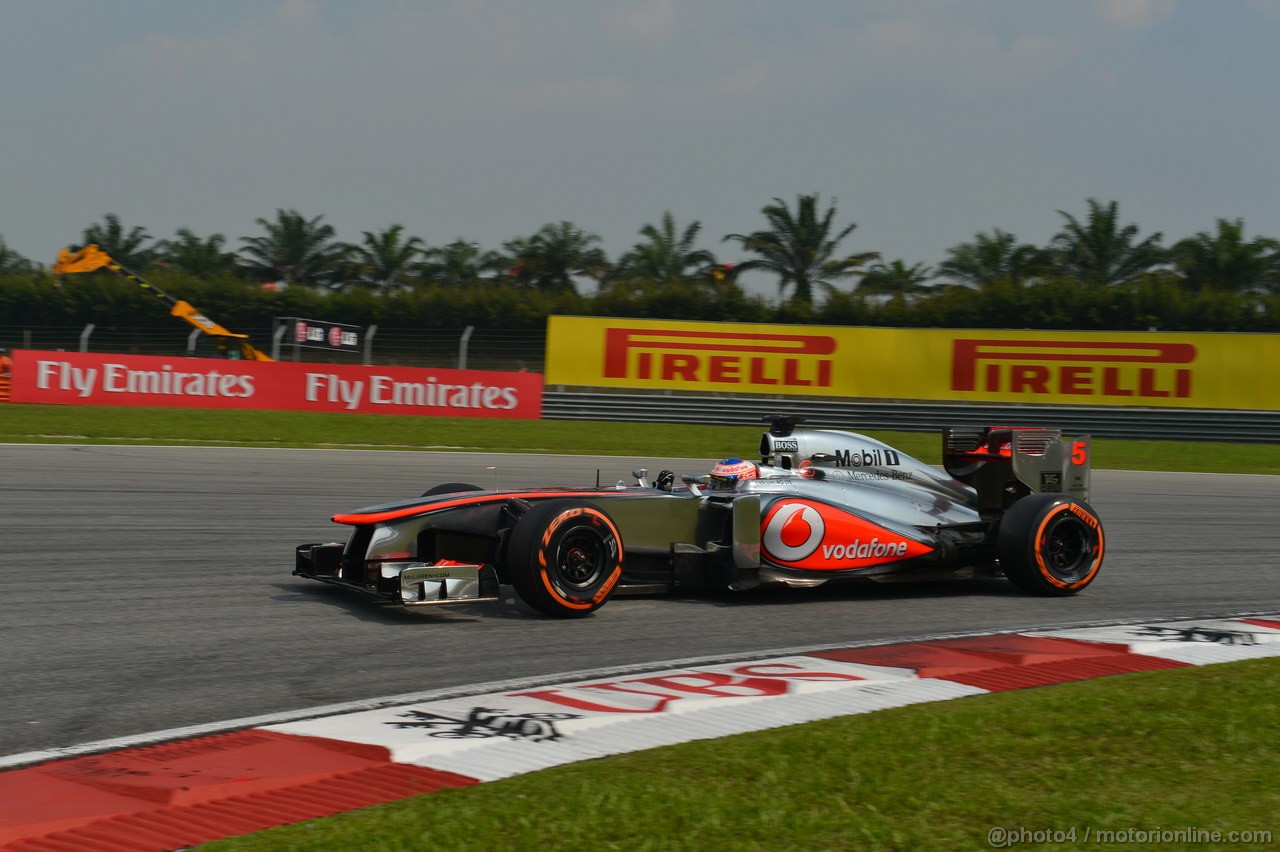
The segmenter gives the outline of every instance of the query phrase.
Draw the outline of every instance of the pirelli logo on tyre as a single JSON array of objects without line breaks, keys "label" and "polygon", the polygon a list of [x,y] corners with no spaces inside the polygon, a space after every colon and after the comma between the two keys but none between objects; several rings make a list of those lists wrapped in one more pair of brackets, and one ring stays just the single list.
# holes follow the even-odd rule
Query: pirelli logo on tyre
[{"label": "pirelli logo on tyre", "polygon": [[952,350],[951,390],[996,394],[1128,398],[1136,404],[1155,399],[1186,399],[1192,396],[1197,347],[1189,343],[1049,339],[1037,340],[992,338],[955,338]]}]

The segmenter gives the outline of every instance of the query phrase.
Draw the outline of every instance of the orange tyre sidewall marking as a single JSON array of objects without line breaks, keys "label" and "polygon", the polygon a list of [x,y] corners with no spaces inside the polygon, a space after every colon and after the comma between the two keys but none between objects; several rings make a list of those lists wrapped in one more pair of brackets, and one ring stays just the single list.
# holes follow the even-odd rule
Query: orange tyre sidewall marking
[{"label": "orange tyre sidewall marking", "polygon": [[[603,602],[621,577],[622,545],[620,536],[616,528],[607,517],[597,510],[583,507],[570,509],[556,516],[546,529],[541,540],[538,555],[539,567],[539,575],[545,588],[556,602],[566,607],[581,610],[591,609]],[[550,577],[546,549],[555,533],[566,521],[582,515],[589,515],[593,522],[604,526],[617,544],[617,563],[610,575],[601,588],[589,601],[581,601],[568,598],[556,588]]]},{"label": "orange tyre sidewall marking", "polygon": [[[1066,589],[1081,587],[1089,582],[1100,568],[1105,547],[1105,541],[1100,522],[1097,518],[1073,503],[1067,503],[1056,506],[1042,519],[1033,538],[1033,552],[1037,566],[1042,577],[1057,588]],[[1067,583],[1055,577],[1044,561],[1041,544],[1046,530],[1050,523],[1064,513],[1074,514],[1096,533],[1096,545],[1092,550],[1092,560],[1091,568],[1085,576],[1075,582]]]},{"label": "orange tyre sidewall marking", "polygon": [[620,563],[612,573],[598,592],[592,597],[592,605],[598,605],[604,602],[607,598],[620,578],[622,573]]}]

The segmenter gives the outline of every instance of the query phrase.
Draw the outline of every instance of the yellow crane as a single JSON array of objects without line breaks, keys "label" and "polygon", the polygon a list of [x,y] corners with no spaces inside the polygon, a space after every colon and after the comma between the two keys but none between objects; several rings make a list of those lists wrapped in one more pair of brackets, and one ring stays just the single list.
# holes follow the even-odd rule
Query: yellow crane
[{"label": "yellow crane", "polygon": [[253,346],[246,335],[232,332],[210,319],[184,300],[177,299],[114,260],[96,244],[91,244],[75,252],[65,248],[60,250],[58,259],[51,270],[54,275],[60,277],[67,274],[89,272],[105,268],[137,284],[149,293],[167,304],[171,315],[183,319],[204,333],[218,339],[220,344],[230,350],[234,346],[243,360],[274,361],[270,356]]}]

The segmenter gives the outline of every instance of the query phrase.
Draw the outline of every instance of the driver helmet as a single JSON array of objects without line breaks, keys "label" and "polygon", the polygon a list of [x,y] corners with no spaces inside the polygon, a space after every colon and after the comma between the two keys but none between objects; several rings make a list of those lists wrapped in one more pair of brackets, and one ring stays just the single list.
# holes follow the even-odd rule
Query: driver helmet
[{"label": "driver helmet", "polygon": [[712,488],[733,489],[740,481],[759,478],[759,470],[757,464],[738,458],[726,458],[717,463],[713,468],[710,474]]}]

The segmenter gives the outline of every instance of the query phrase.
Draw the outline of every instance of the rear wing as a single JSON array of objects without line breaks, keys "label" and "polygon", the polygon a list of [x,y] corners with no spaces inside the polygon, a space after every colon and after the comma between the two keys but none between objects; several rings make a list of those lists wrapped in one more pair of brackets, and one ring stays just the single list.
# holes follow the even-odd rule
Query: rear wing
[{"label": "rear wing", "polygon": [[943,465],[949,475],[976,488],[979,509],[1001,511],[1028,493],[1063,493],[1084,501],[1089,499],[1091,466],[1091,436],[1065,437],[1059,429],[995,426],[991,427],[948,427],[943,430]]}]

